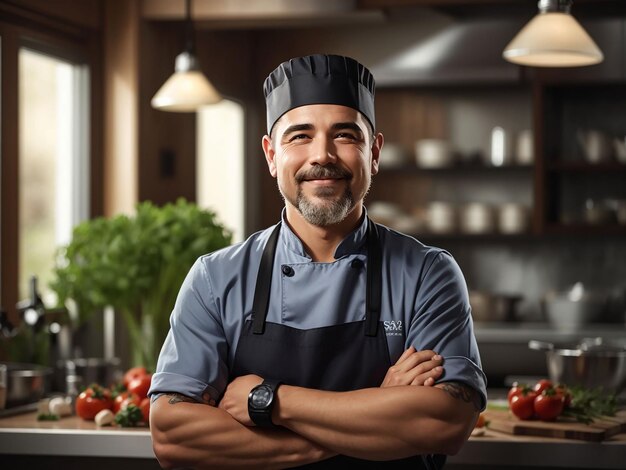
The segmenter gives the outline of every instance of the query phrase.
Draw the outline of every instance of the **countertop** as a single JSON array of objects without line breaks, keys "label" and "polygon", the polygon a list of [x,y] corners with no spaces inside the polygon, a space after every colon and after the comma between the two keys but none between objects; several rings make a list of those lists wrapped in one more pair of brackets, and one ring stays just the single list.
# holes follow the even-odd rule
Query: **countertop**
[{"label": "countertop", "polygon": [[[27,455],[81,457],[113,457],[131,459],[154,459],[149,430],[145,428],[98,427],[92,422],[84,421],[76,417],[67,417],[55,422],[37,422],[35,412],[0,418],[0,455]],[[623,469],[626,461],[626,433],[617,435],[601,443],[590,443],[576,440],[515,436],[487,429],[483,436],[471,437],[459,453],[448,459],[449,466],[461,465],[494,466],[504,469],[508,464],[518,467],[541,467]]]},{"label": "countertop", "polygon": [[149,429],[145,427],[125,428],[107,426],[103,427],[96,426],[94,422],[83,420],[75,416],[62,418],[58,421],[37,421],[37,412],[31,412],[0,419],[0,454],[82,456],[97,457],[154,458]]}]

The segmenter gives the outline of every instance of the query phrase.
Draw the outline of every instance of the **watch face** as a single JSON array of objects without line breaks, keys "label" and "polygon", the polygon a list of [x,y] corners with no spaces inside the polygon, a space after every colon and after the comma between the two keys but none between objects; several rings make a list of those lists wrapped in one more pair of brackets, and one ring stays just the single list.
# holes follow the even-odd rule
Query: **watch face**
[{"label": "watch face", "polygon": [[253,392],[251,399],[251,403],[253,407],[258,409],[262,409],[268,406],[272,397],[272,393],[271,388],[265,385],[262,385]]}]

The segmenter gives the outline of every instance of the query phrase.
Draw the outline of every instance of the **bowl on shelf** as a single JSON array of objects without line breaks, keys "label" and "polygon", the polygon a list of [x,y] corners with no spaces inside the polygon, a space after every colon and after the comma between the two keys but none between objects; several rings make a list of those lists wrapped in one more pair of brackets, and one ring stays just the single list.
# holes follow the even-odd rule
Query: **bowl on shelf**
[{"label": "bowl on shelf", "polygon": [[459,221],[460,229],[462,233],[475,235],[480,234],[484,234],[493,232],[495,228],[495,220],[493,208],[487,204],[476,202],[472,202],[462,206],[459,216]]},{"label": "bowl on shelf", "polygon": [[521,204],[513,203],[506,203],[498,206],[498,229],[500,233],[507,234],[517,234],[526,232],[528,230],[529,222],[529,211],[527,207]]},{"label": "bowl on shelf", "polygon": [[543,305],[546,317],[550,324],[560,331],[576,331],[589,324],[596,322],[601,319],[608,305],[608,298],[607,294],[601,291],[590,290],[585,288],[582,283],[576,283],[573,287],[566,291],[558,292],[549,292],[544,296]]},{"label": "bowl on shelf", "polygon": [[406,151],[401,144],[393,142],[385,142],[380,152],[379,165],[381,169],[402,167],[408,163],[408,156]]},{"label": "bowl on shelf", "polygon": [[455,232],[456,228],[456,211],[455,207],[452,203],[441,201],[433,201],[427,206],[426,225],[430,232],[436,234],[450,234]]},{"label": "bowl on shelf", "polygon": [[423,139],[416,142],[415,147],[415,156],[418,167],[423,168],[445,168],[453,165],[454,161],[454,156],[451,145],[448,141],[441,139]]}]

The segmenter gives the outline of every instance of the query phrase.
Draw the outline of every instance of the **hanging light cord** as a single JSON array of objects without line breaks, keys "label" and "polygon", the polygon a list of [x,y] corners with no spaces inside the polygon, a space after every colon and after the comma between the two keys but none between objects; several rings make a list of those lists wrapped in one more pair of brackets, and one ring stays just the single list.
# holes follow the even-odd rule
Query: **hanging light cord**
[{"label": "hanging light cord", "polygon": [[195,54],[195,44],[193,36],[193,23],[191,17],[191,0],[185,0],[185,25],[186,41],[185,50],[191,54]]}]

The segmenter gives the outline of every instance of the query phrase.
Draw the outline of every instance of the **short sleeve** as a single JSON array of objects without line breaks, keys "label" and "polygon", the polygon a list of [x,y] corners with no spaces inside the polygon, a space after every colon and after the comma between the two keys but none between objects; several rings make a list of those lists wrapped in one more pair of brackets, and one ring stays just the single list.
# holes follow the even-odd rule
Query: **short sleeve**
[{"label": "short sleeve", "polygon": [[226,386],[228,374],[227,359],[227,344],[218,311],[211,288],[210,280],[202,257],[191,268],[180,289],[170,320],[170,329],[160,353],[155,374],[154,373],[149,395],[176,392],[204,402],[203,395],[207,392],[213,401],[217,402]]},{"label": "short sleeve", "polygon": [[415,304],[414,316],[408,330],[406,347],[413,345],[417,350],[432,349],[444,358],[444,371],[438,382],[461,382],[475,389],[481,395],[483,410],[486,405],[487,396],[486,389],[486,378],[482,370],[478,347],[475,339],[466,284],[460,269],[452,256],[442,250],[434,258],[431,264],[425,271],[421,280]]}]

